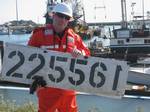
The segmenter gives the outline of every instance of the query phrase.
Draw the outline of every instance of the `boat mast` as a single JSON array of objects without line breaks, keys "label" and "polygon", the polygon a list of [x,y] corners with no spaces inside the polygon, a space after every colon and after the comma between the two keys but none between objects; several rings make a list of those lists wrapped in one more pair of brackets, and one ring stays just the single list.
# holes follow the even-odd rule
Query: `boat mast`
[{"label": "boat mast", "polygon": [[84,7],[82,7],[83,13],[83,21],[87,21],[85,19],[85,12]]},{"label": "boat mast", "polygon": [[142,0],[142,9],[143,13],[142,11],[143,15],[143,24],[145,27],[145,23],[144,16],[145,16],[144,13],[144,0]]},{"label": "boat mast", "polygon": [[56,1],[52,0],[47,0],[47,11],[45,15],[46,21],[46,25],[48,23],[52,23],[52,13],[53,7],[54,7],[56,2],[58,1],[54,0]]},{"label": "boat mast", "polygon": [[122,16],[122,22],[121,27],[123,28],[127,28],[127,17],[126,4],[126,0],[121,0],[121,4]]},{"label": "boat mast", "polygon": [[16,1],[16,19],[18,22],[18,4],[17,0]]}]

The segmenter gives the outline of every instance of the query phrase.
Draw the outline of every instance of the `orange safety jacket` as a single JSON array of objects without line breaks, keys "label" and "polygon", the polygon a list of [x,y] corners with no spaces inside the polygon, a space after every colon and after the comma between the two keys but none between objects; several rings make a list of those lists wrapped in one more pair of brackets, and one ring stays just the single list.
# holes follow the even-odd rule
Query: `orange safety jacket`
[{"label": "orange safety jacket", "polygon": [[[90,51],[89,50],[84,44],[82,41],[82,40],[78,35],[74,33],[72,29],[66,29],[62,38],[61,38],[57,35],[54,32],[53,26],[52,25],[48,25],[45,27],[41,27],[34,30],[32,35],[28,43],[28,45],[37,47],[49,49],[50,50],[54,50],[62,52],[67,52],[71,53],[74,47],[75,47],[82,52],[85,56],[89,56],[90,55]],[[41,88],[37,90],[37,94],[39,105],[39,112],[77,112],[77,111],[76,92],[71,90],[67,90],[56,88],[48,87],[44,87],[46,88]]]},{"label": "orange safety jacket", "polygon": [[57,35],[56,35],[52,26],[53,25],[48,25],[45,27],[38,28],[33,31],[33,34],[28,43],[28,45],[38,47],[45,48],[51,50],[59,51],[63,52],[67,52],[71,53],[74,47],[75,47],[82,52],[85,56],[89,56],[90,55],[90,51],[89,50],[85,45],[80,37],[80,36],[75,33],[74,33],[72,29],[66,29],[62,38],[61,38]]}]

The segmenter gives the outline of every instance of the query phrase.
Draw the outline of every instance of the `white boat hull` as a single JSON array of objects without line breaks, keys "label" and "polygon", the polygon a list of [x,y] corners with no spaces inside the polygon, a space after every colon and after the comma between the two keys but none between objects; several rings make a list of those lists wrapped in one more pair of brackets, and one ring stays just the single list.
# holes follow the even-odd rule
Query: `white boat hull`
[{"label": "white boat hull", "polygon": [[144,38],[114,38],[110,39],[110,48],[112,52],[122,53],[126,53],[128,50],[128,53],[150,53],[149,48],[150,50],[150,38],[146,38],[142,37]]},{"label": "white boat hull", "polygon": [[146,85],[150,85],[150,74],[142,73],[141,72],[129,71],[128,77],[127,81],[131,83],[140,84]]}]

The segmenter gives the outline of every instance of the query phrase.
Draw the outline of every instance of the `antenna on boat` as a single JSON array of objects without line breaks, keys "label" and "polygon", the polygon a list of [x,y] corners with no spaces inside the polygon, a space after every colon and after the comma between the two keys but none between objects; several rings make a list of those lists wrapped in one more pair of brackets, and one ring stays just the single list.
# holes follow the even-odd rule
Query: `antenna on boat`
[{"label": "antenna on boat", "polygon": [[136,2],[132,2],[131,5],[131,9],[132,7],[131,12],[131,19],[130,24],[130,28],[133,27],[134,23],[133,25],[134,17],[135,13],[134,8],[136,4]]}]

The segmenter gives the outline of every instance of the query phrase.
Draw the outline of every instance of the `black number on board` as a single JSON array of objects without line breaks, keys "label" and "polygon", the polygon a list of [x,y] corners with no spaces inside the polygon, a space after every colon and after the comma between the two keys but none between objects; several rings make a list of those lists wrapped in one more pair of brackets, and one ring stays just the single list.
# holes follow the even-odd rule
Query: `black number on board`
[{"label": "black number on board", "polygon": [[20,66],[24,63],[25,59],[24,55],[19,51],[18,52],[16,51],[12,51],[8,56],[8,58],[12,59],[14,56],[18,56],[20,60],[18,60],[20,61],[16,64],[11,68],[10,68],[6,74],[6,76],[9,76],[21,78],[23,77],[23,74],[17,73],[12,73],[14,72],[20,67],[22,67]]},{"label": "black number on board", "polygon": [[[107,71],[107,68],[105,64],[101,62],[95,62],[91,67],[89,79],[89,83],[92,87],[96,88],[100,88],[101,87],[105,84],[106,78],[106,76],[102,73],[105,71]],[[74,76],[68,76],[68,79],[71,84],[77,86],[81,85],[84,81],[85,79],[85,75],[84,71],[80,68],[79,69],[80,65],[87,65],[88,61],[88,60],[79,59],[71,58],[71,61],[69,69],[72,73],[75,73]],[[58,77],[53,73],[48,74],[49,79],[53,82],[58,83],[64,80],[65,76],[65,71],[63,66],[62,68],[59,64],[58,66],[59,63],[65,63],[69,60],[68,59],[67,57],[55,56],[51,56],[50,58],[49,67],[57,72],[59,72],[59,76]],[[14,58],[17,59],[18,62],[6,72],[6,76],[12,77],[23,78],[23,74],[19,73],[17,73],[17,69],[19,69],[25,62],[25,57],[23,53],[19,51],[13,51],[9,53],[8,58],[13,60]],[[30,79],[39,71],[45,66],[45,58],[42,54],[34,53],[29,56],[28,61],[32,62],[35,61],[39,60],[41,62],[29,72],[26,76],[27,79]],[[118,83],[119,79],[120,71],[121,73],[122,69],[121,65],[117,65],[116,68],[114,79],[112,87],[112,90],[117,90]],[[100,67],[102,71],[97,70],[99,69]],[[59,62],[57,65],[56,61],[57,62]],[[77,77],[79,78],[76,78]]]},{"label": "black number on board", "polygon": [[120,71],[122,71],[122,69],[120,65],[117,65],[115,74],[113,86],[112,90],[116,90],[117,88],[119,77]]},{"label": "black number on board", "polygon": [[[107,69],[104,63],[99,64],[99,62],[96,63],[92,65],[90,74],[89,83],[92,85],[90,86],[97,87],[98,88],[103,86],[105,82],[106,79],[103,73],[99,72],[98,70],[97,75],[98,76],[99,76],[101,80],[100,81],[99,83],[96,83],[94,79],[95,77],[96,68],[99,67],[100,64],[100,66],[103,70],[104,71],[108,70]],[[96,78],[97,80],[97,77]]]},{"label": "black number on board", "polygon": [[63,57],[58,57],[60,56],[56,57],[56,60],[55,57],[56,56],[51,56],[50,63],[50,68],[52,69],[56,69],[54,70],[60,72],[60,76],[57,78],[56,79],[54,75],[56,74],[52,75],[54,74],[48,74],[49,79],[53,82],[59,83],[60,82],[64,79],[65,75],[65,71],[63,70],[64,69],[59,66],[55,66],[55,60],[60,62],[67,62],[67,58]]},{"label": "black number on board", "polygon": [[29,79],[31,79],[34,74],[35,74],[43,68],[45,64],[45,60],[43,56],[40,54],[34,53],[36,54],[31,54],[30,58],[29,56],[29,61],[34,61],[37,57],[40,61],[40,64],[36,66],[33,70],[29,72],[26,78]]},{"label": "black number on board", "polygon": [[86,65],[87,63],[87,61],[86,60],[76,59],[72,58],[71,61],[70,67],[70,71],[74,73],[79,75],[79,80],[75,81],[77,80],[73,79],[73,77],[68,77],[69,80],[71,84],[76,85],[76,86],[82,84],[85,79],[85,75],[83,71],[81,69],[77,69],[75,68],[75,64]]}]

